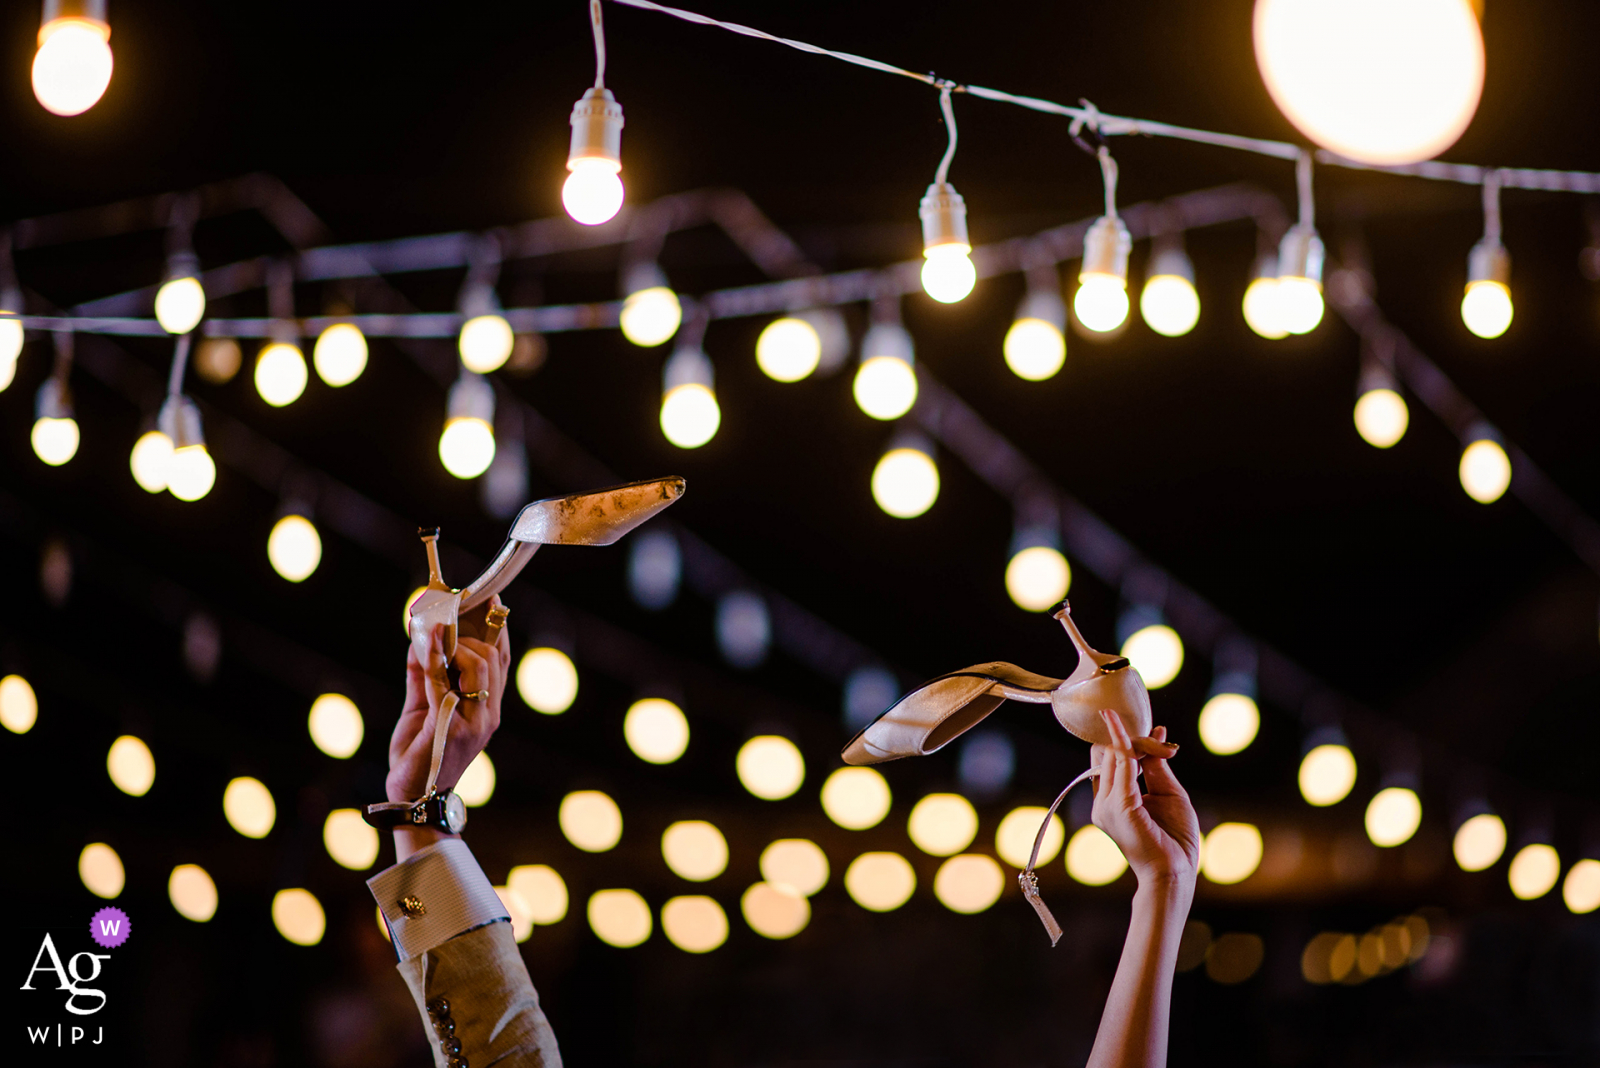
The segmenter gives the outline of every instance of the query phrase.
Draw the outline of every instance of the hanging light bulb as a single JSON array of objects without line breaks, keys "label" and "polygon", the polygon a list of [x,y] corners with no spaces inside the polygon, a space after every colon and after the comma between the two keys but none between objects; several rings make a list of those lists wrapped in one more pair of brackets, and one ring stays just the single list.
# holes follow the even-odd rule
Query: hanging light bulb
[{"label": "hanging light bulb", "polygon": [[1354,422],[1360,436],[1369,444],[1377,448],[1386,449],[1396,444],[1405,434],[1409,421],[1408,407],[1393,377],[1386,368],[1374,362],[1369,364],[1363,371],[1359,387],[1359,395],[1353,413]]},{"label": "hanging light bulb", "polygon": [[1258,257],[1253,266],[1251,279],[1244,294],[1242,309],[1245,320],[1250,329],[1261,337],[1274,340],[1286,337],[1288,332],[1282,325],[1277,303],[1278,272],[1276,255],[1268,253]]},{"label": "hanging light bulb", "polygon": [[192,252],[179,252],[169,257],[166,276],[155,297],[154,308],[157,321],[167,333],[177,335],[187,334],[197,326],[204,314],[206,303],[205,292],[199,280],[199,261]]},{"label": "hanging light bulb", "polygon": [[676,294],[669,286],[665,275],[655,263],[635,264],[627,273],[625,281],[625,297],[618,324],[627,340],[642,347],[655,347],[672,338],[682,323],[682,306]]},{"label": "hanging light bulb", "polygon": [[292,583],[302,582],[316,571],[321,559],[322,547],[319,532],[309,519],[299,513],[282,516],[274,525],[268,539],[267,550],[269,561],[275,572]]},{"label": "hanging light bulb", "polygon": [[42,383],[36,396],[36,419],[31,432],[31,444],[37,456],[48,465],[59,466],[71,460],[78,449],[80,437],[78,425],[73,416],[70,394],[61,380],[53,376]]},{"label": "hanging light bulb", "polygon": [[1043,381],[1055,375],[1064,364],[1066,349],[1064,334],[1066,315],[1065,304],[1055,289],[1031,287],[1019,306],[1013,323],[1006,334],[1003,349],[1007,366],[1019,377],[1028,381]]},{"label": "hanging light bulb", "polygon": [[[607,222],[619,212],[626,194],[620,178],[620,139],[624,121],[622,109],[610,91],[598,85],[587,91],[575,105],[570,117],[572,132],[567,168],[570,173],[562,188],[563,205],[571,217],[580,224],[592,226]],[[594,14],[596,34],[600,33],[598,15]]]},{"label": "hanging light bulb", "polygon": [[319,376],[327,385],[337,388],[353,383],[363,372],[368,362],[368,348],[366,340],[359,327],[352,323],[335,323],[326,327],[318,337],[313,349],[313,363]]},{"label": "hanging light bulb", "polygon": [[663,396],[660,415],[660,424],[664,434],[673,445],[687,449],[700,447],[713,439],[720,425],[720,410],[713,387],[714,372],[710,360],[698,345],[679,345],[663,368]]},{"label": "hanging light bulb", "polygon": [[917,381],[914,369],[914,347],[910,334],[897,322],[879,322],[870,327],[861,345],[861,363],[854,380],[853,391],[856,402],[863,412],[876,419],[887,420],[898,418],[910,410],[917,397]]},{"label": "hanging light bulb", "polygon": [[512,329],[504,317],[496,313],[478,315],[468,319],[461,328],[458,345],[462,363],[468,370],[481,374],[487,374],[502,367],[510,357],[515,341]]},{"label": "hanging light bulb", "polygon": [[1472,0],[1256,0],[1253,33],[1257,64],[1272,98],[1289,120],[1312,141],[1342,156],[1372,164],[1404,164],[1432,158],[1456,141],[1474,116],[1481,94],[1486,66],[1482,35]]},{"label": "hanging light bulb", "polygon": [[496,449],[493,427],[495,404],[493,388],[480,376],[464,370],[449,392],[447,403],[447,420],[439,442],[439,456],[448,473],[460,479],[475,478],[487,470],[494,458]]},{"label": "hanging light bulb", "polygon": [[1511,463],[1495,431],[1485,423],[1479,423],[1470,428],[1466,436],[1468,443],[1463,450],[1459,466],[1459,475],[1462,486],[1473,499],[1483,504],[1491,504],[1498,500],[1509,487],[1512,475]]},{"label": "hanging light bulb", "polygon": [[1059,549],[1059,541],[1053,527],[1029,526],[1019,530],[1013,539],[1012,554],[1005,571],[1005,587],[1013,602],[1026,611],[1041,612],[1057,605],[1066,597],[1071,581],[1071,568]]},{"label": "hanging light bulb", "polygon": [[77,115],[89,109],[103,96],[112,75],[113,57],[109,44],[110,28],[106,18],[106,0],[45,0],[37,51],[32,67],[32,83],[35,96],[48,111],[61,116]]},{"label": "hanging light bulb", "polygon": [[1501,225],[1498,193],[1501,179],[1498,171],[1489,171],[1483,182],[1483,199],[1485,218],[1485,235],[1470,251],[1468,280],[1461,306],[1462,321],[1472,333],[1483,339],[1498,338],[1506,332],[1513,318],[1513,306],[1509,288],[1510,258],[1501,241]]},{"label": "hanging light bulb", "polygon": [[257,358],[254,379],[258,394],[272,407],[283,407],[293,402],[302,395],[308,380],[308,372],[303,354],[297,343],[292,324],[274,324],[273,339],[262,348]]},{"label": "hanging light bulb", "polygon": [[13,380],[25,338],[25,331],[20,317],[23,305],[21,294],[12,288],[0,293],[0,328],[0,391],[7,389]]},{"label": "hanging light bulb", "polygon": [[1194,272],[1192,263],[1180,245],[1171,245],[1158,251],[1151,262],[1149,273],[1140,297],[1140,311],[1145,322],[1154,331],[1168,337],[1177,337],[1189,333],[1197,323],[1200,312],[1200,302],[1194,286]]},{"label": "hanging light bulb", "polygon": [[1297,160],[1297,178],[1299,201],[1299,221],[1286,232],[1279,246],[1277,264],[1279,269],[1275,300],[1279,326],[1293,334],[1307,334],[1320,323],[1324,312],[1322,278],[1325,256],[1324,246],[1314,227],[1311,156],[1303,150]]},{"label": "hanging light bulb", "polygon": [[172,442],[173,453],[166,469],[167,489],[179,500],[194,502],[206,496],[214,486],[216,475],[215,464],[205,447],[199,409],[189,397],[174,394],[166,399],[158,417],[160,431]]},{"label": "hanging light bulb", "polygon": [[142,434],[135,444],[130,455],[130,468],[137,484],[148,493],[159,493],[167,489],[170,469],[174,451],[171,439],[159,429],[152,429]]},{"label": "hanging light bulb", "polygon": [[947,304],[959,302],[972,292],[976,279],[976,271],[971,259],[964,200],[946,178],[957,146],[958,134],[951,104],[952,83],[940,83],[940,102],[948,134],[948,145],[934,178],[921,201],[919,212],[923,226],[925,258],[921,273],[921,282],[926,293],[935,300]]},{"label": "hanging light bulb", "polygon": [[920,434],[908,433],[897,436],[875,467],[871,482],[872,496],[883,511],[896,518],[914,518],[926,512],[936,500],[940,489],[940,481],[932,443]]},{"label": "hanging light bulb", "polygon": [[1131,237],[1119,216],[1105,215],[1094,221],[1085,237],[1083,262],[1073,306],[1077,319],[1085,328],[1100,333],[1110,332],[1120,326],[1127,317],[1129,306],[1127,291],[1127,262],[1131,246]]},{"label": "hanging light bulb", "polygon": [[802,317],[790,315],[774,320],[763,329],[757,340],[756,353],[758,366],[770,379],[785,383],[797,382],[811,375],[818,367],[822,354],[822,341],[818,332],[812,324]]}]

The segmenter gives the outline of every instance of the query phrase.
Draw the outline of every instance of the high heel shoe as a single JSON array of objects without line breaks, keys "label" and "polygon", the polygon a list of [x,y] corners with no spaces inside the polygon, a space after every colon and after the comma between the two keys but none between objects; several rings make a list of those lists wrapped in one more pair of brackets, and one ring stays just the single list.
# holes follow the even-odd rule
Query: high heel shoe
[{"label": "high heel shoe", "polygon": [[[936,752],[978,724],[1007,699],[1051,706],[1058,722],[1073,735],[1092,744],[1109,745],[1113,741],[1099,712],[1109,709],[1121,719],[1130,738],[1146,738],[1152,730],[1152,713],[1147,689],[1136,669],[1122,656],[1099,652],[1088,645],[1073,621],[1067,601],[1054,614],[1076,648],[1080,658],[1074,671],[1064,680],[1039,675],[1002,661],[980,664],[931,680],[903,697],[860,732],[845,747],[841,756],[846,764],[867,765]],[[1037,834],[1029,862],[1018,878],[1022,890],[1055,945],[1063,933],[1039,893],[1036,866],[1043,840],[1057,808],[1076,785],[1099,774],[1099,768],[1090,768],[1071,781],[1049,808]]]}]

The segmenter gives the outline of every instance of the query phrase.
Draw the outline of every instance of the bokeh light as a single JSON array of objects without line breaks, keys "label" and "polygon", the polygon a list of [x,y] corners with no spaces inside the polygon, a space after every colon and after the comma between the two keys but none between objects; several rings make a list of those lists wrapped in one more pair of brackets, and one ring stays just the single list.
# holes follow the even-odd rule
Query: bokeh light
[{"label": "bokeh light", "polygon": [[214,486],[216,477],[216,465],[204,444],[192,444],[175,450],[167,467],[167,488],[175,498],[188,502],[200,500],[207,495]]},{"label": "bokeh light", "polygon": [[1203,839],[1200,861],[1201,872],[1209,882],[1221,885],[1232,885],[1248,879],[1259,867],[1264,853],[1262,835],[1256,826],[1243,822],[1226,822],[1217,825]]},{"label": "bokeh light", "polygon": [[902,447],[888,450],[878,462],[872,475],[871,488],[874,499],[884,512],[898,518],[914,518],[926,512],[937,499],[941,487],[938,469],[932,457],[920,448]]},{"label": "bokeh light", "polygon": [[1259,935],[1246,932],[1228,932],[1216,938],[1206,956],[1206,973],[1213,981],[1226,985],[1233,985],[1246,981],[1258,971],[1264,959],[1265,944]]},{"label": "bokeh light", "polygon": [[125,884],[125,871],[120,857],[112,846],[102,842],[86,845],[79,855],[78,868],[79,877],[86,889],[100,898],[113,899],[122,894]]},{"label": "bokeh light", "polygon": [[36,724],[38,713],[38,704],[35,692],[26,679],[19,675],[12,674],[0,679],[0,725],[10,732],[16,734],[25,734]]},{"label": "bokeh light", "polygon": [[1127,862],[1119,848],[1104,832],[1092,824],[1086,824],[1073,833],[1067,845],[1065,863],[1069,875],[1078,882],[1091,886],[1104,886],[1116,881],[1127,869]]},{"label": "bokeh light", "polygon": [[727,940],[728,922],[724,910],[713,898],[700,895],[674,897],[665,903],[661,913],[662,928],[668,939],[679,949],[693,953],[707,953],[719,947]]},{"label": "bokeh light", "polygon": [[299,515],[287,515],[276,521],[269,535],[267,549],[269,561],[274,570],[287,581],[300,583],[314,573],[322,558],[322,546],[320,536],[316,528],[306,517]]},{"label": "bokeh light", "polygon": [[817,844],[807,839],[780,839],[769,844],[761,853],[759,865],[763,880],[768,884],[792,891],[803,897],[809,897],[826,885],[830,874],[830,868],[826,855]]},{"label": "bokeh light", "polygon": [[1005,336],[1003,347],[1005,361],[1014,374],[1027,381],[1042,381],[1053,377],[1064,364],[1066,349],[1064,335],[1055,324],[1038,318],[1025,317],[1015,320]]},{"label": "bokeh light", "polygon": [[641,944],[649,938],[653,928],[651,909],[638,893],[630,889],[603,889],[592,894],[587,904],[587,917],[591,928],[602,941],[617,948],[630,948]]},{"label": "bokeh light", "polygon": [[535,925],[528,906],[521,894],[507,885],[492,887],[509,917],[515,941],[519,943],[526,942],[531,935]]},{"label": "bokeh light", "polygon": [[447,472],[459,479],[473,479],[484,473],[493,462],[497,450],[492,426],[484,419],[471,416],[449,418],[440,436],[438,450],[441,462]]},{"label": "bokeh light", "polygon": [[1395,786],[1380,790],[1372,799],[1366,809],[1364,821],[1369,840],[1381,847],[1393,847],[1408,841],[1416,832],[1421,823],[1422,807],[1418,795],[1410,788]]},{"label": "bokeh light", "polygon": [[935,856],[948,856],[961,852],[976,838],[979,824],[976,810],[966,798],[954,793],[933,793],[925,796],[914,805],[908,821],[908,835],[920,850]]},{"label": "bokeh light", "polygon": [[84,113],[102,98],[111,78],[115,61],[109,43],[110,28],[98,19],[69,16],[55,18],[41,27],[37,49],[31,71],[33,91],[40,104],[49,111],[61,117]]},{"label": "bokeh light", "polygon": [[520,865],[512,868],[507,877],[507,886],[521,896],[534,923],[548,926],[559,922],[565,918],[569,904],[569,895],[565,882],[555,870],[547,865]]},{"label": "bokeh light", "polygon": [[607,851],[616,846],[622,835],[623,821],[619,808],[609,795],[597,790],[585,790],[569,793],[563,798],[558,811],[558,823],[565,837],[578,849],[594,853]]},{"label": "bokeh light", "polygon": [[809,900],[785,887],[774,886],[765,882],[758,882],[747,889],[741,898],[741,910],[747,924],[757,933],[769,939],[783,939],[795,936],[808,924],[811,913]]},{"label": "bokeh light", "polygon": [[154,303],[154,310],[158,323],[170,334],[179,335],[189,333],[199,322],[205,312],[206,298],[202,285],[197,278],[189,276],[170,279],[159,286]]},{"label": "bokeh light", "polygon": [[30,433],[30,443],[37,457],[48,466],[60,466],[70,461],[76,454],[80,441],[80,431],[75,419],[68,417],[44,417],[36,420]]},{"label": "bokeh light", "polygon": [[1409,412],[1405,400],[1397,391],[1386,388],[1376,388],[1362,393],[1355,406],[1353,416],[1358,433],[1367,443],[1377,448],[1391,448],[1404,436],[1409,424]]},{"label": "bokeh light", "polygon": [[484,805],[492,798],[497,782],[496,772],[492,761],[486,751],[480,751],[468,765],[454,789],[456,793],[468,807],[478,807]]},{"label": "bokeh light", "polygon": [[1071,583],[1071,569],[1066,559],[1060,551],[1051,546],[1035,545],[1020,550],[1011,557],[1005,572],[1006,589],[1013,602],[1027,611],[1041,612],[1056,606],[1065,598]]},{"label": "bokeh light", "polygon": [[1533,900],[1544,896],[1554,887],[1560,875],[1561,862],[1558,853],[1550,844],[1534,843],[1525,846],[1514,856],[1508,871],[1508,881],[1514,896],[1522,900]]},{"label": "bokeh light", "polygon": [[148,493],[158,493],[167,489],[171,464],[174,453],[173,443],[167,435],[159,430],[148,430],[138,438],[130,454],[130,469],[137,484]]},{"label": "bokeh light", "polygon": [[853,860],[846,870],[844,881],[847,892],[856,903],[871,911],[886,912],[899,908],[909,900],[916,887],[915,873],[909,862],[898,853],[884,851],[864,853]]},{"label": "bokeh light", "polygon": [[307,367],[301,350],[295,345],[283,342],[274,342],[264,347],[258,355],[254,376],[257,392],[265,402],[274,407],[283,407],[292,403],[302,395],[308,380]]},{"label": "bokeh light", "polygon": [[689,740],[689,727],[683,711],[673,702],[660,698],[646,698],[635,702],[626,713],[623,726],[625,739],[631,751],[641,759],[653,764],[667,764],[678,760],[686,750]]},{"label": "bokeh light", "polygon": [[1569,871],[1563,883],[1562,896],[1566,907],[1574,914],[1588,914],[1600,907],[1600,861],[1592,859],[1580,859]]},{"label": "bokeh light", "polygon": [[129,796],[140,797],[146,794],[153,784],[156,772],[155,764],[152,753],[144,741],[133,735],[123,735],[114,740],[107,757],[107,770],[114,785]]},{"label": "bokeh light", "polygon": [[779,800],[789,797],[798,790],[804,779],[804,760],[798,748],[786,738],[774,735],[764,735],[751,738],[741,747],[736,758],[736,771],[741,782],[750,793],[765,800]]},{"label": "bokeh light", "polygon": [[230,781],[224,791],[223,800],[224,815],[232,828],[243,836],[256,839],[265,837],[275,824],[276,808],[272,795],[265,785],[253,777],[237,777]]},{"label": "bokeh light", "polygon": [[892,796],[889,784],[882,774],[870,767],[842,767],[831,773],[824,784],[821,793],[821,802],[828,817],[839,826],[852,830],[864,830],[875,826],[883,820],[891,807]]},{"label": "bokeh light", "polygon": [[681,304],[676,294],[667,286],[654,286],[642,289],[627,296],[620,314],[620,327],[627,340],[642,347],[654,347],[663,344],[677,332],[682,320]]},{"label": "bokeh light", "polygon": [[183,917],[194,922],[204,923],[213,918],[218,906],[218,891],[212,878],[206,870],[199,865],[190,863],[175,866],[170,874],[167,887],[169,899],[175,910]]},{"label": "bokeh light", "polygon": [[303,946],[313,946],[321,941],[326,929],[326,917],[320,902],[311,891],[301,888],[294,888],[277,891],[272,902],[271,913],[275,927],[284,938],[292,943]]},{"label": "bokeh light", "polygon": [[1252,698],[1244,694],[1223,692],[1212,696],[1202,708],[1198,723],[1198,728],[1202,744],[1215,755],[1234,755],[1246,749],[1256,738],[1260,724],[1259,708]]},{"label": "bokeh light", "polygon": [[308,729],[315,746],[325,754],[340,759],[346,759],[357,753],[364,736],[364,722],[360,710],[350,698],[338,693],[324,693],[313,701],[308,718]]},{"label": "bokeh light", "polygon": [[690,382],[672,388],[663,398],[660,413],[660,426],[667,441],[680,448],[689,449],[701,447],[713,438],[720,427],[720,406],[712,389],[703,383]]},{"label": "bokeh light", "polygon": [[313,350],[313,364],[320,378],[331,387],[342,387],[355,381],[363,373],[368,361],[368,345],[360,329],[352,323],[335,323],[326,327],[318,337]]},{"label": "bokeh light", "polygon": [[1184,651],[1181,639],[1174,629],[1164,624],[1152,624],[1133,632],[1122,645],[1121,654],[1131,662],[1149,689],[1157,689],[1168,685],[1180,672],[1184,658]]},{"label": "bokeh light", "polygon": [[1460,457],[1459,472],[1460,482],[1470,497],[1481,504],[1491,504],[1501,498],[1509,487],[1512,475],[1510,460],[1500,442],[1487,438],[1481,438],[1468,444]]},{"label": "bokeh light", "polygon": [[952,911],[963,914],[974,914],[986,910],[998,900],[1005,884],[1005,876],[998,863],[991,857],[981,854],[959,854],[943,862],[935,876],[934,891],[939,901]]},{"label": "bokeh light", "polygon": [[916,375],[910,363],[896,356],[874,355],[864,360],[857,371],[853,384],[853,395],[861,410],[873,418],[886,421],[899,418],[909,410],[915,402],[918,391]]},{"label": "bokeh light", "polygon": [[1457,830],[1453,839],[1453,853],[1458,865],[1463,871],[1476,872],[1485,870],[1497,862],[1503,854],[1507,843],[1507,832],[1503,821],[1499,816],[1491,813],[1481,813],[1465,820]]},{"label": "bokeh light", "polygon": [[963,243],[944,243],[925,250],[925,257],[920,276],[924,291],[935,300],[947,304],[959,302],[971,293],[976,281],[976,269],[970,257],[970,246]]},{"label": "bokeh light", "polygon": [[515,341],[512,329],[505,318],[497,314],[486,314],[470,318],[463,324],[458,337],[458,348],[462,364],[470,371],[480,374],[487,374],[499,369],[510,357]]},{"label": "bokeh light", "polygon": [[1261,276],[1253,279],[1247,287],[1242,302],[1242,312],[1247,324],[1253,332],[1264,338],[1275,340],[1286,337],[1288,332],[1281,323],[1277,303],[1278,281],[1275,276]]},{"label": "bokeh light", "polygon": [[1126,320],[1130,305],[1125,278],[1103,272],[1084,272],[1080,277],[1080,283],[1073,300],[1073,308],[1079,322],[1087,329],[1101,333],[1113,331]]},{"label": "bokeh light", "polygon": [[[1048,810],[1041,806],[1022,806],[1011,810],[1002,820],[996,832],[996,851],[1006,863],[1019,869],[1026,867],[1039,831]],[[1065,827],[1059,815],[1051,814],[1049,826],[1042,841],[1038,861],[1040,865],[1048,864],[1059,854],[1065,841]]]},{"label": "bokeh light", "polygon": [[574,702],[578,691],[578,672],[572,660],[561,650],[548,647],[530,648],[520,660],[516,674],[517,689],[524,702],[536,711],[548,715],[557,715],[569,709]]},{"label": "bokeh light", "polygon": [[661,841],[662,854],[669,868],[681,878],[691,881],[706,881],[715,878],[725,872],[728,862],[728,845],[725,837],[714,824],[700,820],[674,822],[663,833]]},{"label": "bokeh light", "polygon": [[1200,312],[1200,302],[1193,283],[1182,275],[1157,275],[1147,279],[1140,296],[1140,312],[1146,324],[1157,333],[1170,338],[1188,334],[1197,324]]},{"label": "bokeh light", "polygon": [[1504,283],[1494,280],[1478,280],[1467,284],[1461,306],[1461,316],[1464,323],[1471,332],[1480,338],[1493,339],[1502,336],[1510,326],[1514,315],[1514,307],[1508,287]]},{"label": "bokeh light", "polygon": [[376,829],[367,824],[358,809],[333,809],[325,819],[323,830],[323,842],[330,856],[340,865],[350,870],[363,871],[373,867],[379,852],[379,836]]},{"label": "bokeh light", "polygon": [[1309,751],[1302,760],[1298,774],[1298,784],[1304,800],[1315,806],[1324,807],[1338,803],[1348,796],[1356,781],[1357,768],[1355,759],[1348,747],[1341,744],[1329,743],[1316,746]]},{"label": "bokeh light", "polygon": [[786,315],[768,324],[758,337],[756,351],[758,366],[770,378],[778,382],[789,383],[800,381],[814,372],[821,361],[822,343],[816,329],[806,320]]}]

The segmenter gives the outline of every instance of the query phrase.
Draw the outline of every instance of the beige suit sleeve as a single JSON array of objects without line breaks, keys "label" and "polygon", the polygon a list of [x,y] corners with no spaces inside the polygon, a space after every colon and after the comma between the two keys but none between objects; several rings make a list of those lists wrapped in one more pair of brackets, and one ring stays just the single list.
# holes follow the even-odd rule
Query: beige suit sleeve
[{"label": "beige suit sleeve", "polygon": [[420,851],[369,880],[368,885],[383,915],[400,960],[398,969],[416,1001],[431,1039],[437,1068],[560,1068],[561,1060],[555,1039],[522,960],[504,907],[463,841],[448,839]]},{"label": "beige suit sleeve", "polygon": [[519,952],[509,923],[496,921],[468,932],[399,965],[399,970],[418,1005],[433,1040],[434,1061],[437,1068],[560,1068],[562,1063],[555,1036],[543,1012]]}]

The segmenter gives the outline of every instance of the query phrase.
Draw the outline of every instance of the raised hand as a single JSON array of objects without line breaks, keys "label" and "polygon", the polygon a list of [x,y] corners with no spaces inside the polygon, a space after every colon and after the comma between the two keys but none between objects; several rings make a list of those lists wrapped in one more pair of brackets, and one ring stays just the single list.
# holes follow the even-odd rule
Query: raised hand
[{"label": "raised hand", "polygon": [[[1126,857],[1141,885],[1153,882],[1185,882],[1192,885],[1198,873],[1200,836],[1197,816],[1187,794],[1169,767],[1168,759],[1176,754],[1177,746],[1167,743],[1165,727],[1155,727],[1150,738],[1131,739],[1121,719],[1113,712],[1100,713],[1112,740],[1112,745],[1091,747],[1091,764],[1101,770],[1095,782],[1092,822],[1110,836]],[[1148,792],[1141,793],[1137,779],[1142,764]]]}]

